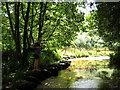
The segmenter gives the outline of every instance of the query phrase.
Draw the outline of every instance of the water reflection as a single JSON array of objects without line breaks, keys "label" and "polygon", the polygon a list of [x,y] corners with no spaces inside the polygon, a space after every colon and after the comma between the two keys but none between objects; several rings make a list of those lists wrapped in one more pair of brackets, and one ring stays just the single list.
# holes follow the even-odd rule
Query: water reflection
[{"label": "water reflection", "polygon": [[[41,85],[38,85],[37,89],[38,88],[99,88],[100,83],[104,82],[103,81],[102,79],[105,79],[105,77],[110,77],[110,74],[106,72],[111,70],[107,67],[107,66],[109,62],[110,61],[95,61],[83,60],[81,61],[72,61],[70,66],[65,70],[60,71],[58,76],[57,77],[53,77],[46,79],[48,80],[43,81]],[[112,73],[112,70],[111,71]]]}]

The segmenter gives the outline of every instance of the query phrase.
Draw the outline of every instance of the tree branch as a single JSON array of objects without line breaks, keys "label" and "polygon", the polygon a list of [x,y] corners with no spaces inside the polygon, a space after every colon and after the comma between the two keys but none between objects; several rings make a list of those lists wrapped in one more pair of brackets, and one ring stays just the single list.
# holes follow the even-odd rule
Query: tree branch
[{"label": "tree branch", "polygon": [[[47,7],[47,2],[44,4],[42,1],[40,11],[41,12],[39,16],[39,28],[38,41],[42,36],[42,29],[44,22],[45,15]],[[43,9],[43,7],[44,7],[44,8]]]},{"label": "tree branch", "polygon": [[10,25],[11,30],[12,30],[13,37],[14,41],[16,37],[15,36],[15,32],[13,28],[13,25],[10,13],[8,5],[8,2],[6,2],[6,6],[9,19]]},{"label": "tree branch", "polygon": [[25,21],[25,17],[23,9],[23,3],[21,3],[21,8],[23,20]]}]

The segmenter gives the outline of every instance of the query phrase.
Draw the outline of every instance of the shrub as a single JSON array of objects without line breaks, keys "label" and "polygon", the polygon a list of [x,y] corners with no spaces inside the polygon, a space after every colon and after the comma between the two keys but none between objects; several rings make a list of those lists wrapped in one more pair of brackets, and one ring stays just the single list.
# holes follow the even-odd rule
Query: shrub
[{"label": "shrub", "polygon": [[44,52],[41,52],[40,59],[40,67],[45,66],[43,67],[47,66],[52,63],[56,61],[59,61],[60,60],[60,56],[57,54],[56,50],[52,50],[48,49]]},{"label": "shrub", "polygon": [[114,56],[114,54],[112,54],[110,55],[111,59],[110,57],[110,62],[109,66],[117,69],[120,69],[120,49],[119,47],[117,51]]}]

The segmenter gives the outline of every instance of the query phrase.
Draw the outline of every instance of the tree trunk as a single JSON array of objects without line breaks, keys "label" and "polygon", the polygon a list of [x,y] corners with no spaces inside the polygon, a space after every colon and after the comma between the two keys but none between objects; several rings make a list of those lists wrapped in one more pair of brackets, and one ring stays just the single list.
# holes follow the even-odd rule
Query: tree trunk
[{"label": "tree trunk", "polygon": [[33,10],[34,6],[34,3],[32,3],[32,15],[30,27],[30,33],[29,40],[30,38],[30,43],[33,42],[34,44],[34,39],[32,35],[33,31],[32,33],[33,29],[33,25],[34,17],[34,8]]},{"label": "tree trunk", "polygon": [[43,2],[40,2],[41,6],[40,8],[39,19],[39,29],[38,36],[38,40],[41,39],[42,25],[41,27],[42,19],[42,15],[43,9],[42,11],[43,6]]},{"label": "tree trunk", "polygon": [[16,44],[16,50],[17,58],[20,62],[21,60],[21,46],[20,42],[21,44],[20,39],[19,25],[19,12],[20,2],[16,3],[15,4],[15,30],[16,34],[15,32],[16,38],[15,40]]},{"label": "tree trunk", "polygon": [[28,2],[28,4],[26,14],[25,21],[24,30],[23,43],[23,63],[24,65],[28,65],[28,60],[27,59],[28,53],[26,49],[27,48],[27,44],[28,30],[27,29],[29,17],[30,8],[30,4],[32,3]]},{"label": "tree trunk", "polygon": [[8,2],[6,2],[6,6],[9,19],[11,29],[13,38],[14,42],[15,40],[16,54],[16,59],[20,61],[21,63],[21,48],[20,39],[19,26],[19,9],[20,3],[18,2],[19,3],[15,3],[15,31],[14,29],[11,15],[10,14],[9,5],[8,7]]},{"label": "tree trunk", "polygon": [[14,41],[16,37],[15,36],[15,31],[14,30],[12,21],[9,8],[8,6],[8,2],[6,2],[6,6],[9,19],[10,25],[11,30],[12,30],[13,39]]}]

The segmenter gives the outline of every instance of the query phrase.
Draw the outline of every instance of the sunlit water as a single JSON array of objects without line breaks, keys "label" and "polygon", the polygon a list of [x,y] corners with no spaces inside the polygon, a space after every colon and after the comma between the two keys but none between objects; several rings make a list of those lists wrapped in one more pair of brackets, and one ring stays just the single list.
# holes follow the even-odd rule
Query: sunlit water
[{"label": "sunlit water", "polygon": [[101,80],[91,80],[87,79],[89,80],[79,80],[73,83],[70,87],[71,88],[98,88],[100,83],[103,81]]},{"label": "sunlit water", "polygon": [[[56,77],[51,77],[42,82],[42,84],[40,85],[38,85],[37,89],[39,90],[41,88],[99,88],[100,85],[103,81],[103,77],[105,77],[105,75],[109,77],[110,77],[110,74],[106,72],[104,72],[106,70],[107,71],[109,70],[110,72],[109,68],[106,67],[108,63],[108,61],[89,61],[91,62],[87,61],[81,61],[77,62],[73,62],[72,61],[71,66],[69,66],[66,70],[62,70],[60,71],[58,76]],[[102,70],[103,72],[101,72]]]}]

